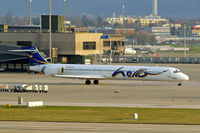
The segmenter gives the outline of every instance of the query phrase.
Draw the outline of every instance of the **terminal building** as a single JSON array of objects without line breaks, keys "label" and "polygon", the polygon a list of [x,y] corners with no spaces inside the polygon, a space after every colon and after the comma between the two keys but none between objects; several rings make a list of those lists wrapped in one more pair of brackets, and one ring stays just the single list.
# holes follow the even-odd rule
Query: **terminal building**
[{"label": "terminal building", "polygon": [[[87,31],[76,30],[72,28],[65,31],[63,20],[64,22],[63,16],[52,16],[52,43],[53,53],[52,51],[53,62],[58,63],[81,64],[87,63],[91,64],[95,61],[93,59],[95,55],[99,55],[101,53],[109,53],[110,49],[117,51],[112,53],[114,54],[123,53],[124,48],[125,49],[123,41],[126,36],[114,35],[109,35],[110,39],[101,39],[102,33],[96,33],[98,32],[91,33]],[[28,67],[28,61],[26,57],[21,53],[12,53],[7,50],[14,49],[19,49],[20,46],[33,46],[38,48],[40,52],[42,52],[45,57],[49,57],[49,25],[48,21],[49,17],[45,15],[41,17],[41,26],[13,26],[1,25],[0,28],[0,68],[4,68],[6,70],[10,70],[14,69],[15,70],[18,68],[24,70]],[[111,42],[108,47],[108,41]]]}]

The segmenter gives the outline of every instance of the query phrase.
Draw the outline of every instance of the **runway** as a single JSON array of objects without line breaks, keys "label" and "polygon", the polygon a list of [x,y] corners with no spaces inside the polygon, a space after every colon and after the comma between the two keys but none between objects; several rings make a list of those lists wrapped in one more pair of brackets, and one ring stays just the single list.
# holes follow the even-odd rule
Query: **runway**
[{"label": "runway", "polygon": [[137,124],[121,124],[101,123],[67,123],[47,122],[0,122],[0,133],[13,133],[11,132],[19,133],[23,133],[27,132],[32,133],[39,133],[37,132],[44,133],[134,133],[132,132],[139,133],[199,133],[200,129],[200,126],[190,125],[165,125]]}]

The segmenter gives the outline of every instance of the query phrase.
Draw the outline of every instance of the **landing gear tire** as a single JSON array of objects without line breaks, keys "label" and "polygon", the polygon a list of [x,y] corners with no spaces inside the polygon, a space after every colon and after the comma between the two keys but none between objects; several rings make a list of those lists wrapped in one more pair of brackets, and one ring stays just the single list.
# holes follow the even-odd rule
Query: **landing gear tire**
[{"label": "landing gear tire", "polygon": [[93,84],[94,83],[96,85],[100,84],[99,83],[99,81],[98,80],[94,80]]},{"label": "landing gear tire", "polygon": [[182,83],[178,83],[178,86],[182,86]]},{"label": "landing gear tire", "polygon": [[86,85],[90,85],[91,83],[91,81],[90,80],[86,80],[85,83]]}]

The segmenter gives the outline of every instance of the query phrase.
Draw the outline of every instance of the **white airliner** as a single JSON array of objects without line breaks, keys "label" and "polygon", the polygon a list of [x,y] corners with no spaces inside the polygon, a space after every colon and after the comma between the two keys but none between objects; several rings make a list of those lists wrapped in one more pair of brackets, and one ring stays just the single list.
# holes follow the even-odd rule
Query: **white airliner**
[{"label": "white airliner", "polygon": [[136,50],[135,50],[132,48],[127,47],[125,50],[125,54],[129,55],[133,55],[136,54]]},{"label": "white airliner", "polygon": [[35,47],[22,47],[22,50],[11,50],[14,51],[23,51],[29,59],[31,64],[30,68],[30,71],[38,72],[42,72],[46,75],[50,75],[55,77],[66,78],[80,79],[84,79],[86,80],[85,84],[91,84],[92,79],[94,84],[99,84],[99,80],[132,80],[153,81],[170,81],[179,82],[179,87],[183,81],[185,81],[189,80],[189,77],[178,69],[177,68],[167,67],[161,67],[139,66],[129,66],[107,65],[94,65],[62,64],[52,64],[48,62],[43,58]]}]

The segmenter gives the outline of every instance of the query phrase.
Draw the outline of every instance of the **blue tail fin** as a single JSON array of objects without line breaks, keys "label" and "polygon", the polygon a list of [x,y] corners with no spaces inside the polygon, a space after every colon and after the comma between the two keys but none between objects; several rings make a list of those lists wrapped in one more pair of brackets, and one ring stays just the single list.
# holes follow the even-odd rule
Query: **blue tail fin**
[{"label": "blue tail fin", "polygon": [[22,50],[28,58],[30,62],[31,65],[35,65],[38,64],[36,65],[41,64],[49,64],[49,62],[48,62],[41,56],[36,47],[21,47]]}]

